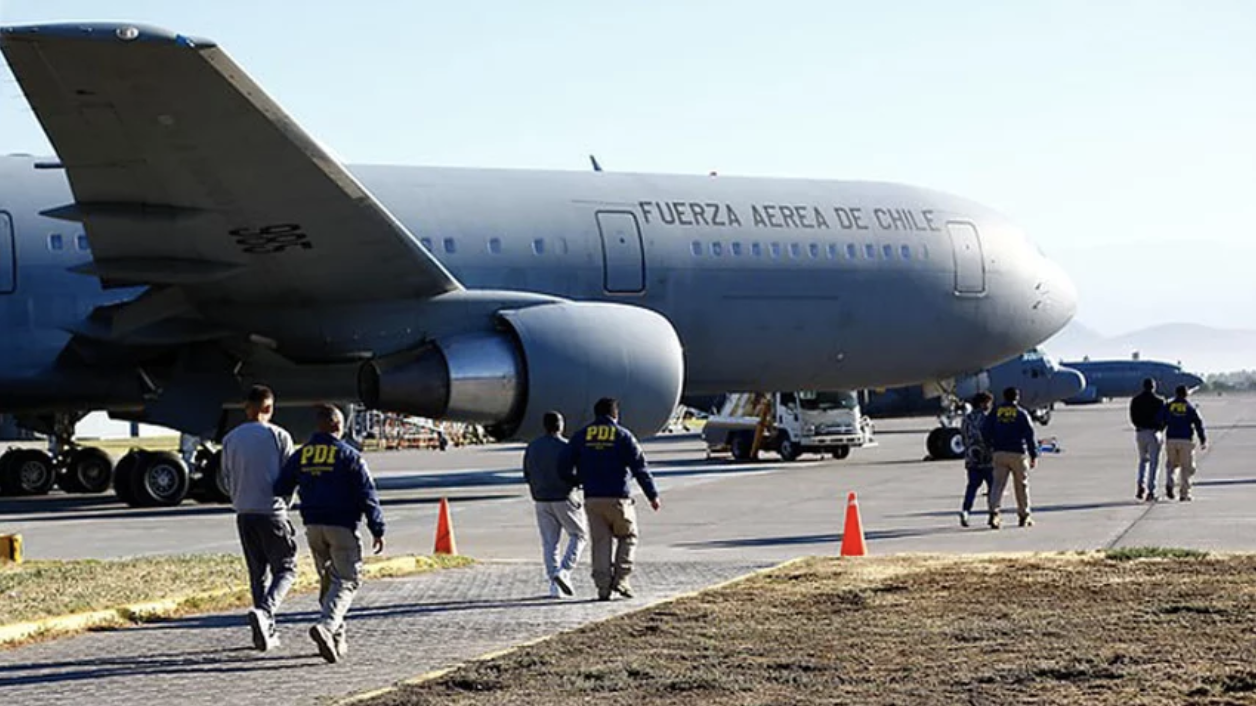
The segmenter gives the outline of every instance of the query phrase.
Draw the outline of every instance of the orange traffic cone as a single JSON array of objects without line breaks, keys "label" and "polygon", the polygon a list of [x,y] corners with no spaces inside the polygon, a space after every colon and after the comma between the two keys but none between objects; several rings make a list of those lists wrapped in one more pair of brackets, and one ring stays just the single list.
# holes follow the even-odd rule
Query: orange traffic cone
[{"label": "orange traffic cone", "polygon": [[434,554],[457,555],[455,540],[448,500],[442,496],[440,502],[434,550]]},{"label": "orange traffic cone", "polygon": [[853,556],[867,556],[867,548],[855,492],[849,492],[840,555],[844,557]]}]

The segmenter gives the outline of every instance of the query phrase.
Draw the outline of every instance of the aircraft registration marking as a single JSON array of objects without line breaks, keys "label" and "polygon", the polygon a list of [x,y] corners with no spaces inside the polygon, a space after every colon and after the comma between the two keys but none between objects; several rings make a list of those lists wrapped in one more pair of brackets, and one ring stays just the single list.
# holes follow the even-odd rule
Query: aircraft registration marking
[{"label": "aircraft registration marking", "polygon": [[299,224],[275,224],[256,229],[241,228],[228,231],[245,254],[275,254],[293,248],[312,250],[313,246]]}]

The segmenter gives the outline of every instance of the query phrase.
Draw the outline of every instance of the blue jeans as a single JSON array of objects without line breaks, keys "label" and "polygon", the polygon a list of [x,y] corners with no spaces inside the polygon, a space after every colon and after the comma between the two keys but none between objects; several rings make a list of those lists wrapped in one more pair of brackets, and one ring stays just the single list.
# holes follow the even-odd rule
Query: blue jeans
[{"label": "blue jeans", "polygon": [[978,490],[984,482],[990,498],[993,499],[993,467],[982,467],[980,468],[966,468],[968,479],[963,501],[962,510],[970,513]]}]

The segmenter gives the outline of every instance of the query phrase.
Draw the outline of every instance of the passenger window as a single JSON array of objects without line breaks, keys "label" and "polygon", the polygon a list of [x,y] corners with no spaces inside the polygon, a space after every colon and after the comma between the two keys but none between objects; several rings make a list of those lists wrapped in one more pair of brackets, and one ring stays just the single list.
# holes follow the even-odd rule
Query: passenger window
[{"label": "passenger window", "polygon": [[488,251],[492,254],[501,254],[502,250],[502,242],[500,238],[493,237],[488,242]]},{"label": "passenger window", "polygon": [[452,254],[456,253],[456,241],[452,238],[445,238],[443,242],[445,253]]},{"label": "passenger window", "polygon": [[742,256],[743,252],[743,248],[741,242],[734,242],[730,244],[731,254],[736,257]]},{"label": "passenger window", "polygon": [[830,243],[827,247],[827,255],[828,259],[833,260],[837,259],[838,246],[834,243]]},{"label": "passenger window", "polygon": [[64,246],[64,240],[61,234],[54,233],[48,236],[48,246],[50,250],[57,251],[63,250]]},{"label": "passenger window", "polygon": [[420,241],[422,245],[428,252],[432,252],[433,246],[433,242],[431,238],[423,237]]},{"label": "passenger window", "polygon": [[763,253],[762,252],[762,248],[760,242],[753,242],[751,245],[751,254],[755,257],[761,257]]},{"label": "passenger window", "polygon": [[882,245],[882,253],[884,258],[888,260],[893,259],[893,246],[889,244]]},{"label": "passenger window", "polygon": [[796,259],[800,257],[801,253],[801,246],[797,243],[790,243],[789,248],[790,256]]},{"label": "passenger window", "polygon": [[723,249],[722,242],[716,241],[711,244],[712,255],[717,257],[722,256]]},{"label": "passenger window", "polygon": [[820,250],[819,245],[815,243],[811,243],[808,248],[810,257],[815,259],[820,257]]},{"label": "passenger window", "polygon": [[780,258],[781,254],[781,246],[779,242],[774,242],[770,244],[770,252],[772,258]]},{"label": "passenger window", "polygon": [[703,252],[703,246],[701,241],[695,240],[691,244],[691,251],[694,256],[701,256]]},{"label": "passenger window", "polygon": [[901,257],[905,260],[911,260],[911,250],[909,245],[905,244],[901,246],[900,251]]},{"label": "passenger window", "polygon": [[857,249],[856,245],[852,243],[848,243],[846,246],[846,257],[852,260],[857,257]]},{"label": "passenger window", "polygon": [[543,238],[536,238],[533,242],[532,247],[535,255],[543,255],[545,252],[545,242]]},{"label": "passenger window", "polygon": [[90,250],[90,245],[87,236],[84,234],[79,234],[76,239],[77,245],[78,250],[86,252]]},{"label": "passenger window", "polygon": [[864,247],[864,251],[866,259],[876,259],[876,249],[874,244],[868,243]]}]

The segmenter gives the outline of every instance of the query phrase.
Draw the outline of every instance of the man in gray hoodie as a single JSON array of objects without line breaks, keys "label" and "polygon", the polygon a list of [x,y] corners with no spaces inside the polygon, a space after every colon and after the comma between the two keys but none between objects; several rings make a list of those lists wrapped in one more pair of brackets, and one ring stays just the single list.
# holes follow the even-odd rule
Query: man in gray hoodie
[{"label": "man in gray hoodie", "polygon": [[[571,574],[588,539],[583,506],[575,491],[578,481],[564,459],[568,451],[568,442],[562,437],[563,419],[559,412],[551,411],[544,414],[543,419],[546,434],[532,441],[525,451],[523,470],[535,504],[535,511],[542,542],[543,556],[550,583],[549,592],[551,597],[558,598],[561,594],[572,595]],[[558,546],[563,529],[567,531],[570,540],[560,563]]]},{"label": "man in gray hoodie", "polygon": [[248,615],[255,648],[264,652],[277,647],[280,643],[275,628],[275,614],[296,578],[297,546],[295,529],[288,518],[286,499],[275,496],[273,489],[281,469],[293,452],[293,441],[287,431],[271,423],[275,399],[271,388],[256,384],[249,391],[245,406],[248,421],[237,427],[224,438],[221,467],[237,518],[237,526],[249,575],[253,606]]}]

